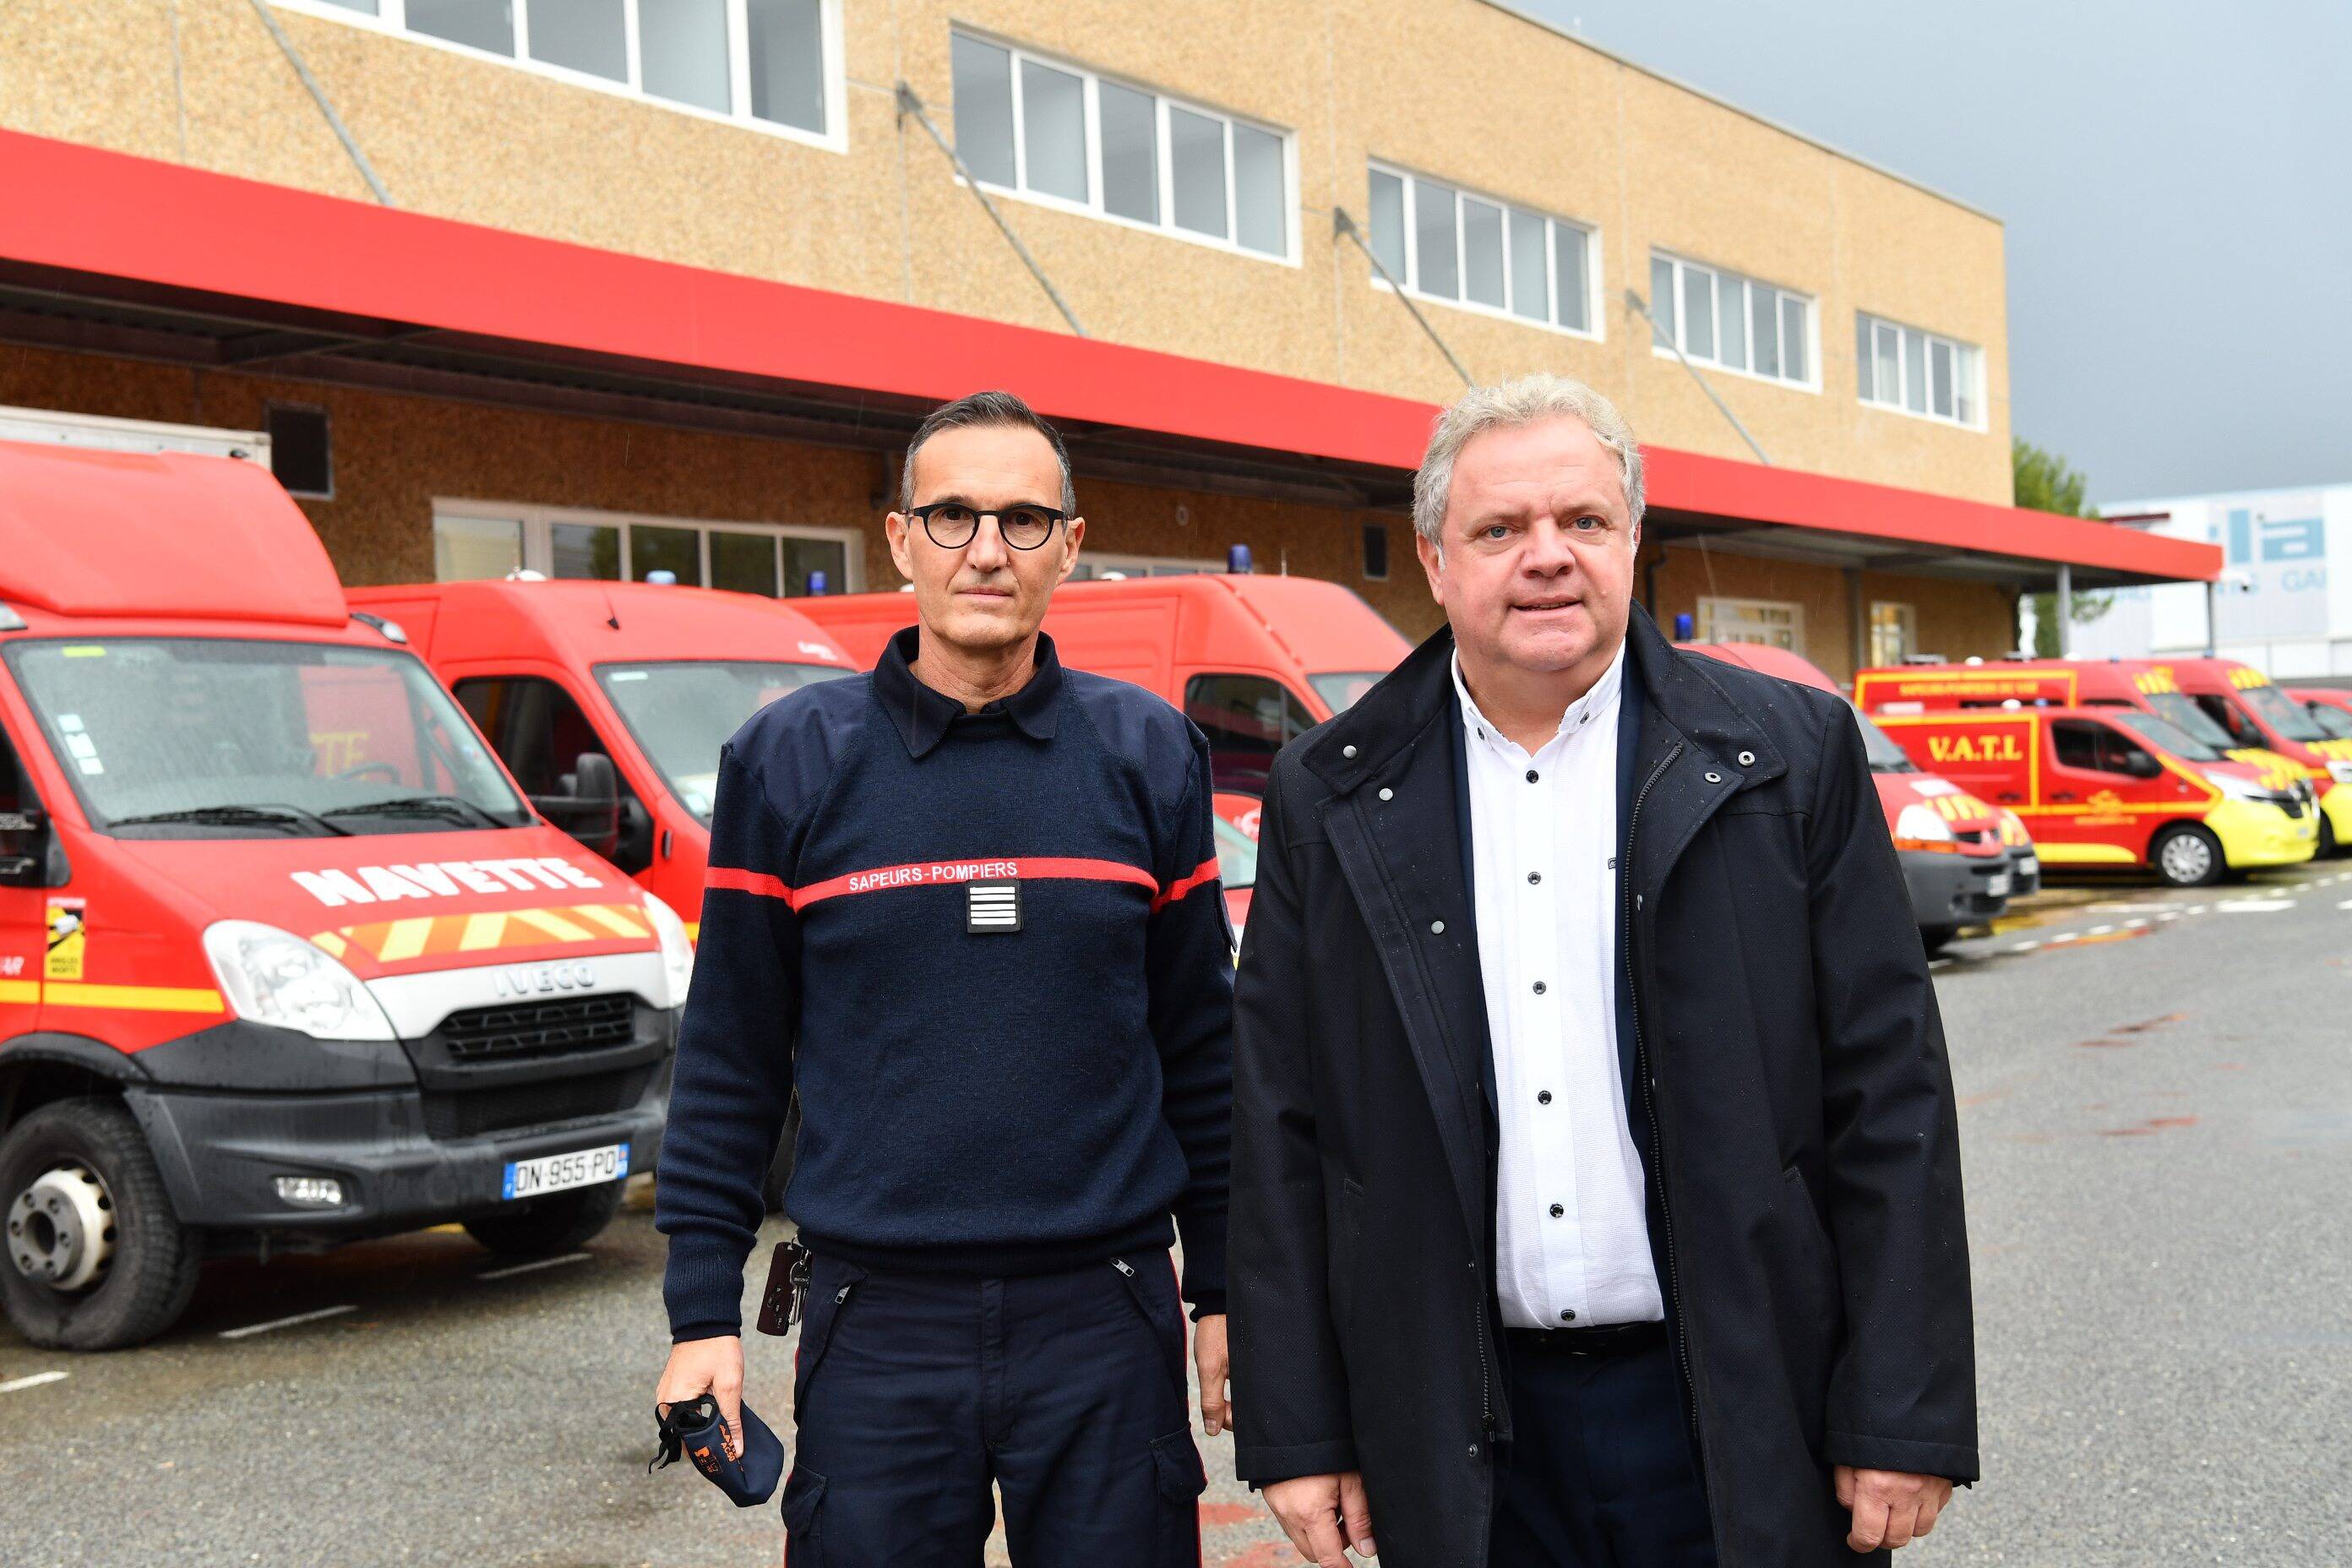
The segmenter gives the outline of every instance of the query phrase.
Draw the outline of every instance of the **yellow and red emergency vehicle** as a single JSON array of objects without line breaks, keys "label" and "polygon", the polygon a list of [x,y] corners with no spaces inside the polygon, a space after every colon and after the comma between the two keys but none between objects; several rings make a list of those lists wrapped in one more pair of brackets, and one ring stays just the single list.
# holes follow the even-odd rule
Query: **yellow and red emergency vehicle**
[{"label": "yellow and red emergency vehicle", "polygon": [[530,579],[455,582],[351,589],[352,606],[394,620],[467,710],[535,805],[560,823],[571,808],[565,778],[583,753],[610,759],[618,777],[619,823],[604,856],[679,913],[690,935],[698,932],[719,748],[759,707],[801,686],[849,675],[854,669],[830,636],[787,606],[754,595],[680,585]]},{"label": "yellow and red emergency vehicle", "polygon": [[2288,698],[2262,671],[2239,661],[2216,658],[2152,661],[2148,668],[2177,683],[2179,689],[2228,732],[2235,747],[2264,750],[2280,755],[2302,770],[2317,793],[2322,814],[2322,854],[2352,848],[2352,742],[2331,738],[2303,705]]},{"label": "yellow and red emergency vehicle", "polygon": [[[542,1254],[575,1247],[611,1219],[626,1174],[654,1165],[691,952],[678,918],[533,811],[459,708],[389,624],[352,615],[311,525],[265,468],[227,458],[0,445],[0,1307],[40,1345],[103,1350],[155,1335],[179,1317],[210,1254],[315,1247],[457,1220],[494,1251]],[[593,768],[574,782],[592,801],[601,793]]]},{"label": "yellow and red emergency vehicle", "polygon": [[[1900,707],[1916,702],[1929,708],[2039,707],[2133,708],[2158,715],[2199,742],[2255,769],[2270,788],[2300,795],[2315,812],[2320,855],[2352,843],[2352,789],[2338,788],[2337,778],[2352,775],[2352,768],[2331,773],[2330,760],[2290,741],[2283,750],[2236,705],[2218,694],[2231,689],[2227,675],[2205,666],[2229,666],[2231,661],[2082,660],[2015,660],[1996,664],[1925,664],[1863,670],[1856,677],[1856,697],[1866,710],[1877,711],[1881,703]],[[2200,689],[2192,694],[2182,672]]]},{"label": "yellow and red emergency vehicle", "polygon": [[[1950,780],[1919,767],[1906,752],[1857,709],[1855,712],[1873,779],[1895,847],[1924,944],[1931,952],[1948,944],[1962,927],[1987,923],[2003,914],[2010,900],[2039,890],[2040,863],[2032,840],[2016,814],[1981,800]],[[1834,694],[1839,689],[1825,673],[1796,653],[1769,644],[1681,644],[1685,649]]]},{"label": "yellow and red emergency vehicle", "polygon": [[[2329,688],[2281,688],[2289,699],[2301,704],[2313,721],[2331,742],[2352,742],[2352,691]],[[2347,751],[2344,755],[2352,757],[2352,751]]]},{"label": "yellow and red emergency vehicle", "polygon": [[2305,861],[2317,848],[2319,815],[2298,767],[2282,757],[2242,761],[2152,709],[2129,666],[2042,665],[1927,666],[1862,670],[1856,677],[1857,701],[1916,762],[2026,817],[2044,865],[2091,868],[2149,868],[2175,886],[2204,885],[2246,869]]}]

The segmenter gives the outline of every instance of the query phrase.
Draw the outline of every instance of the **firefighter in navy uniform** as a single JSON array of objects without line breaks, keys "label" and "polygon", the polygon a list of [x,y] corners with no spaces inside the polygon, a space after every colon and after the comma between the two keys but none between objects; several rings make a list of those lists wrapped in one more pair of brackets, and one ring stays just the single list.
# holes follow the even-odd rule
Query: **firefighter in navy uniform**
[{"label": "firefighter in navy uniform", "polygon": [[[1060,437],[1014,396],[991,392],[937,409],[913,437],[887,536],[919,614],[870,675],[792,691],[751,719],[722,753],[696,977],[683,1022],[657,1198],[673,1348],[657,1401],[715,1394],[731,1423],[741,1400],[741,1271],[761,1215],[761,1181],[795,1089],[803,1120],[785,1207],[813,1255],[793,1390],[798,1440],[782,1501],[789,1563],[977,1568],[1001,1490],[1009,1548],[1019,1568],[1196,1563],[1202,1469],[1188,1420],[1182,1301],[1190,1301],[1203,1423],[1213,1436],[1227,1424],[1223,1273],[1232,1013],[1230,933],[1217,878],[1207,744],[1179,711],[1138,687],[1061,668],[1039,624],[1083,539]],[[1181,1288],[1168,1247],[1181,1236]]]}]

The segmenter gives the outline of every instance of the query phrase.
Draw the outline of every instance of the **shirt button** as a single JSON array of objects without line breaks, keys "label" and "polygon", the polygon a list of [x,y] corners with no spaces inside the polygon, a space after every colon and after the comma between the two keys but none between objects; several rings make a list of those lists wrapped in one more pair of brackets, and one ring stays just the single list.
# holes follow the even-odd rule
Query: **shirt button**
[{"label": "shirt button", "polygon": [[1343,746],[1342,753],[1344,759],[1354,759],[1358,753],[1358,748],[1352,744]]},{"label": "shirt button", "polygon": [[1537,1097],[1539,1104],[1549,1105],[1553,1098],[1551,1092],[1548,1090],[1541,1090]]},{"label": "shirt button", "polygon": [[1541,981],[1536,981],[1532,988],[1535,994],[1539,995],[1545,994],[1547,990],[1547,984]]},{"label": "shirt button", "polygon": [[1440,920],[1431,922],[1430,930],[1433,934],[1443,934],[1445,929],[1445,923]]},{"label": "shirt button", "polygon": [[1541,879],[1541,873],[1532,871],[1528,874],[1527,881],[1531,885],[1540,884]]},{"label": "shirt button", "polygon": [[1549,1212],[1552,1217],[1558,1218],[1563,1216],[1565,1212],[1563,1205],[1557,1204],[1550,1205]]},{"label": "shirt button", "polygon": [[1578,1314],[1572,1310],[1563,1310],[1560,1314],[1561,1321],[1573,1321]]},{"label": "shirt button", "polygon": [[1379,799],[1384,803],[1393,799],[1393,790],[1383,786],[1378,793]]},{"label": "shirt button", "polygon": [[1738,763],[1743,767],[1753,765],[1755,759],[1755,754],[1748,751],[1742,751],[1738,757]]},{"label": "shirt button", "polygon": [[1538,770],[1530,769],[1526,772],[1525,777],[1527,782],[1532,784],[1538,781],[1539,775]]}]

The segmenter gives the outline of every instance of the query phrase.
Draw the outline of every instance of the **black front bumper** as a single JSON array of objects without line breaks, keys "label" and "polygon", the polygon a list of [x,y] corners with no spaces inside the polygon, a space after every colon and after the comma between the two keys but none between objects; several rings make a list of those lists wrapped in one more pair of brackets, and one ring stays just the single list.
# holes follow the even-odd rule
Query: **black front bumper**
[{"label": "black front bumper", "polygon": [[[676,1015],[645,1006],[626,1047],[500,1065],[493,1072],[465,1073],[428,1060],[418,1063],[406,1082],[341,1088],[191,1084],[186,1077],[126,1087],[124,1100],[145,1131],[177,1215],[186,1225],[328,1241],[386,1235],[478,1215],[500,1207],[508,1162],[625,1142],[632,1173],[655,1168],[665,1127]],[[343,1203],[327,1209],[289,1205],[274,1189],[278,1176],[327,1176],[341,1183]],[[273,1029],[268,1047],[299,1049]]]},{"label": "black front bumper", "polygon": [[1898,852],[1916,924],[1924,930],[1986,923],[2005,911],[2011,894],[1990,891],[1993,878],[2011,871],[2011,856],[1979,858],[1908,849]]}]

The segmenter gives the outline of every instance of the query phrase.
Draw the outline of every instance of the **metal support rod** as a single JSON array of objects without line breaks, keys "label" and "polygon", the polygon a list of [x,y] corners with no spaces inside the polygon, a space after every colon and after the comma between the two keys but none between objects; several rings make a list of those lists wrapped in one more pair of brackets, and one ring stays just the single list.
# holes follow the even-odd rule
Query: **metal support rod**
[{"label": "metal support rod", "polygon": [[1467,388],[1476,385],[1475,379],[1407,294],[1400,281],[1392,275],[1368,244],[1358,226],[1343,207],[1335,207],[1333,215],[1334,234],[1352,240],[1370,262],[1379,276],[1390,285],[1396,297],[1439,350]]},{"label": "metal support rod", "polygon": [[2216,616],[2217,581],[2209,579],[2204,584],[2205,634],[2203,651],[2205,657],[2210,658],[2217,656]]},{"label": "metal support rod", "polygon": [[1073,333],[1083,338],[1089,336],[1075,314],[962,160],[929,118],[922,102],[907,82],[901,79],[895,89],[898,115],[901,121],[911,114],[937,145],[1064,318]]},{"label": "metal support rod", "polygon": [[282,26],[268,0],[250,0],[255,10],[379,203],[387,207],[398,206]]},{"label": "metal support rod", "polygon": [[1684,367],[1754,453],[1759,462],[1770,467],[1770,460],[1758,442],[1712,385],[1691,363],[1674,334],[1670,334],[1651,312],[1650,308],[1639,293],[1629,288],[1624,295],[1627,305],[1650,322],[1658,337],[1666,342]]},{"label": "metal support rod", "polygon": [[2059,658],[2071,658],[2071,624],[2073,617],[2073,597],[2070,563],[2060,563],[2057,572],[2054,608],[2056,623],[2056,647]]}]

